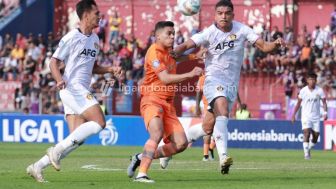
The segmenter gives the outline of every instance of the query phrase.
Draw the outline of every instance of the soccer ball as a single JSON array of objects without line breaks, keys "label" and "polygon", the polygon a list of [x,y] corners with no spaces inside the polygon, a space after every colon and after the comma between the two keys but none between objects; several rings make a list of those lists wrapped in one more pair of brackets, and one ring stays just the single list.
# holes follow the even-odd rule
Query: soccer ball
[{"label": "soccer ball", "polygon": [[177,2],[178,8],[181,13],[186,16],[190,16],[198,13],[200,9],[201,4],[201,0],[177,0]]}]

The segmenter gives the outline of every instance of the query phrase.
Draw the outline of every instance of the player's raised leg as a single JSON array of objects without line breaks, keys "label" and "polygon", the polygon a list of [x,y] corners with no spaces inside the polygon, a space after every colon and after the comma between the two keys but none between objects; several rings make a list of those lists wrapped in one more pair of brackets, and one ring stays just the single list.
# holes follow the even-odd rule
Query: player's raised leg
[{"label": "player's raised leg", "polygon": [[213,105],[214,109],[214,113],[216,117],[216,122],[214,128],[213,136],[215,140],[219,157],[220,164],[221,168],[221,173],[224,174],[228,174],[230,166],[234,163],[233,162],[232,158],[228,156],[227,146],[228,136],[228,129],[227,129],[229,110],[229,104],[228,100],[224,96],[214,99]]},{"label": "player's raised leg", "polygon": [[53,147],[51,147],[47,150],[47,154],[54,168],[58,171],[60,170],[60,161],[62,153],[63,153],[71,148],[73,148],[73,146],[78,145],[84,141],[87,138],[92,135],[96,134],[102,130],[105,126],[106,125],[104,116],[101,109],[98,104],[95,104],[84,111],[81,115],[88,122],[86,122],[82,124],[76,129],[66,138],[62,141],[57,144]]},{"label": "player's raised leg", "polygon": [[[50,165],[50,161],[48,156],[46,155],[44,155],[41,159],[32,164],[28,166],[26,170],[28,175],[32,176],[37,182],[47,182],[44,177],[43,174],[43,170]],[[69,132],[71,133],[80,125],[85,122],[85,118],[84,120],[81,116],[73,114],[68,114],[67,116],[66,114],[67,125],[68,123]],[[73,146],[73,147],[66,150],[62,153],[61,158],[62,159],[68,155],[71,152],[80,146],[83,143],[76,145]]]}]

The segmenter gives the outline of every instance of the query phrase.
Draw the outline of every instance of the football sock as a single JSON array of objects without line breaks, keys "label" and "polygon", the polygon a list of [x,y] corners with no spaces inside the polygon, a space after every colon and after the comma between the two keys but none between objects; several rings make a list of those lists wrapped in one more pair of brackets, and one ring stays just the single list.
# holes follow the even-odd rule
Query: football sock
[{"label": "football sock", "polygon": [[303,150],[305,155],[307,155],[309,150],[309,143],[307,142],[303,142]]},{"label": "football sock", "polygon": [[144,147],[144,150],[142,154],[142,157],[140,166],[138,176],[138,178],[140,174],[144,174],[146,175],[149,168],[151,164],[152,160],[154,156],[154,153],[157,148],[158,145],[154,140],[148,139]]},{"label": "football sock", "polygon": [[93,121],[90,121],[82,124],[76,129],[66,138],[62,141],[55,145],[55,148],[56,152],[61,153],[63,153],[63,151],[76,144],[82,143],[85,139],[92,135],[96,134],[102,130],[102,127],[97,123]]},{"label": "football sock", "polygon": [[313,148],[315,145],[315,143],[311,142],[309,142],[309,150]]},{"label": "football sock", "polygon": [[198,124],[198,125],[193,126],[188,129],[186,133],[187,138],[188,142],[189,143],[194,141],[201,137],[206,135],[206,134],[203,129],[202,124]]},{"label": "football sock", "polygon": [[214,127],[213,136],[214,137],[217,148],[218,154],[220,158],[220,162],[221,161],[227,156],[227,149],[228,131],[227,126],[228,122],[228,118],[225,116],[220,116],[216,117],[216,122]]}]

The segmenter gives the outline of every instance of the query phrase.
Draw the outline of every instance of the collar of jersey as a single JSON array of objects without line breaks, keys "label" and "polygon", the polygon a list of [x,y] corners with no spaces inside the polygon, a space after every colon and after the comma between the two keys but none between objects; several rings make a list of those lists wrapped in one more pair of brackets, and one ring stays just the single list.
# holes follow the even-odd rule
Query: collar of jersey
[{"label": "collar of jersey", "polygon": [[79,29],[81,28],[77,28],[78,32],[84,36],[89,37],[90,37],[92,33],[89,35],[87,35],[83,34],[81,30]]},{"label": "collar of jersey", "polygon": [[155,49],[165,53],[168,53],[168,50],[163,48],[163,47],[155,43],[154,46],[155,44]]}]

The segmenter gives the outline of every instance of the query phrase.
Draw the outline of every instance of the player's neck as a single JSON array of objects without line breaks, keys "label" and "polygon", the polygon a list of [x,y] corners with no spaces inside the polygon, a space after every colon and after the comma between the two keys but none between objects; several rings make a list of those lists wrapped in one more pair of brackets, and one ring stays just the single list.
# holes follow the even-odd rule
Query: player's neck
[{"label": "player's neck", "polygon": [[167,50],[168,50],[172,47],[167,47],[162,44],[158,42],[156,42],[156,44],[159,48]]},{"label": "player's neck", "polygon": [[87,36],[91,35],[93,29],[92,28],[87,26],[85,22],[81,22],[79,26],[79,29],[81,33]]},{"label": "player's neck", "polygon": [[219,27],[216,23],[217,28],[226,33],[231,31],[233,27],[233,23],[232,22],[229,26]]},{"label": "player's neck", "polygon": [[314,90],[315,88],[315,86],[309,86],[308,84],[308,88],[311,90]]}]

